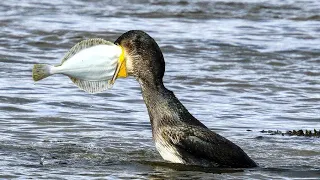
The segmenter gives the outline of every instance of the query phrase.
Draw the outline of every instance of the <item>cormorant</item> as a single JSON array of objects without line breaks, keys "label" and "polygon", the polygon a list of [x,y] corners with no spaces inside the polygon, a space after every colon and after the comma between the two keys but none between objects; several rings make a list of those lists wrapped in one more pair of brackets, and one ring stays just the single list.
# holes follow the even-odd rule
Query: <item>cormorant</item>
[{"label": "cormorant", "polygon": [[163,78],[165,70],[165,63],[163,55],[158,45],[153,38],[143,31],[137,30],[131,30],[121,35],[114,43],[122,47],[124,51],[125,63],[120,72],[114,76],[119,77],[126,77],[127,75],[135,77],[141,86],[143,98],[147,108],[152,128],[153,139],[157,149],[163,158],[168,161],[181,164],[220,167],[226,167],[243,168],[256,167],[257,165],[241,148],[227,139],[210,130],[192,115],[188,111],[180,101],[176,97],[173,92],[167,89],[163,83]]}]

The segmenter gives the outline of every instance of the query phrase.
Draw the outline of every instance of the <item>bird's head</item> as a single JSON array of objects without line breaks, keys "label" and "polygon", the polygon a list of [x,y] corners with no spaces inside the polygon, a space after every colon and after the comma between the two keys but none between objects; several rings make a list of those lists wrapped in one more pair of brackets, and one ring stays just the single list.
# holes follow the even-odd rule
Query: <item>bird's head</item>
[{"label": "bird's head", "polygon": [[114,43],[118,45],[122,48],[123,52],[123,62],[119,64],[116,72],[116,77],[121,77],[132,76],[136,78],[140,83],[152,86],[162,85],[162,79],[164,75],[165,69],[165,64],[164,60],[163,55],[158,45],[153,38],[146,33],[142,31],[138,30],[131,30],[121,35]]}]

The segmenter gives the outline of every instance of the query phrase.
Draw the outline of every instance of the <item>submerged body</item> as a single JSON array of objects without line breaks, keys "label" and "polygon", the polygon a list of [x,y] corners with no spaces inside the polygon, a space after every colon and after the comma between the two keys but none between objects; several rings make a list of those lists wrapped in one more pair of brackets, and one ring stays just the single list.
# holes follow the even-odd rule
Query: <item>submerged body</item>
[{"label": "submerged body", "polygon": [[90,39],[82,41],[74,46],[65,56],[62,61],[60,65],[52,66],[54,65],[38,64],[34,65],[33,72],[33,77],[34,81],[38,81],[52,75],[57,74],[62,74],[67,76],[80,88],[90,93],[94,93],[102,91],[112,85],[116,77],[114,76],[117,72],[119,66],[119,62],[123,56],[123,51],[121,47],[114,44],[108,41],[101,39]]},{"label": "submerged body", "polygon": [[178,163],[190,165],[194,165],[220,167],[235,167],[239,168],[256,167],[257,165],[242,149],[230,141],[216,133],[210,130],[203,124],[190,114],[180,101],[176,98],[174,94],[165,87],[162,80],[165,70],[165,62],[161,50],[155,41],[147,34],[141,31],[128,31],[119,37],[115,42],[124,48],[128,74],[135,77],[138,81],[142,89],[143,98],[147,107],[152,128],[153,139],[155,143],[156,147],[163,159],[174,163]]},{"label": "submerged body", "polygon": [[193,116],[187,110],[175,96],[173,92],[170,91],[163,86],[156,90],[142,85],[143,92],[143,96],[146,102],[152,124],[152,129],[153,137],[157,149],[163,158],[164,159],[171,162],[189,165],[193,165],[219,167],[253,167],[257,166],[255,162],[249,158],[245,152],[239,147],[230,141],[216,133],[210,130]]}]

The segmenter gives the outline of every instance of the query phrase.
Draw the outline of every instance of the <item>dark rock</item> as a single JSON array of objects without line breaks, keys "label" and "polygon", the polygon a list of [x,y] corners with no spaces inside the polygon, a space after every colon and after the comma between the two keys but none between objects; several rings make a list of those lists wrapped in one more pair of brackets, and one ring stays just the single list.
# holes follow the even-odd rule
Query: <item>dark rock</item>
[{"label": "dark rock", "polygon": [[263,130],[259,132],[264,133],[266,133],[270,135],[279,135],[286,136],[284,135],[294,136],[298,136],[315,137],[320,137],[320,130],[313,129],[315,130],[311,131],[313,130],[307,130],[303,131],[302,129],[298,130],[292,130],[291,132],[291,130],[284,132],[278,130],[274,131],[276,130]]}]

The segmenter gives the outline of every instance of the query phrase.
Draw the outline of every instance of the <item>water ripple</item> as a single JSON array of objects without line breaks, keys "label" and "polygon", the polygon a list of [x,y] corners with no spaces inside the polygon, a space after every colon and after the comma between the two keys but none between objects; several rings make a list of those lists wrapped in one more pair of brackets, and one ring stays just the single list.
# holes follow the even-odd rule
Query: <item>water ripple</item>
[{"label": "water ripple", "polygon": [[[237,179],[304,178],[317,179],[319,175],[320,148],[319,138],[281,136],[261,134],[260,130],[320,129],[320,123],[320,58],[320,26],[319,19],[320,5],[317,0],[301,1],[266,1],[246,0],[232,1],[226,0],[216,1],[152,0],[92,1],[74,0],[66,2],[61,0],[53,1],[37,1],[17,2],[10,0],[1,2],[0,11],[0,115],[0,170],[5,173],[0,178],[72,179],[123,178],[145,179],[149,178],[170,179],[184,178],[189,179]],[[32,82],[31,73],[32,65],[36,63],[59,64],[66,51],[76,43],[84,39],[98,37],[113,41],[126,31],[131,29],[140,29],[148,32],[158,42],[166,61],[165,85],[174,92],[193,115],[213,130],[233,141],[240,146],[259,164],[260,168],[244,171],[234,170],[208,169],[181,166],[164,162],[154,147],[149,119],[138,82],[133,78],[119,79],[112,89],[92,96],[80,90],[66,77],[57,75],[36,83]]]}]

